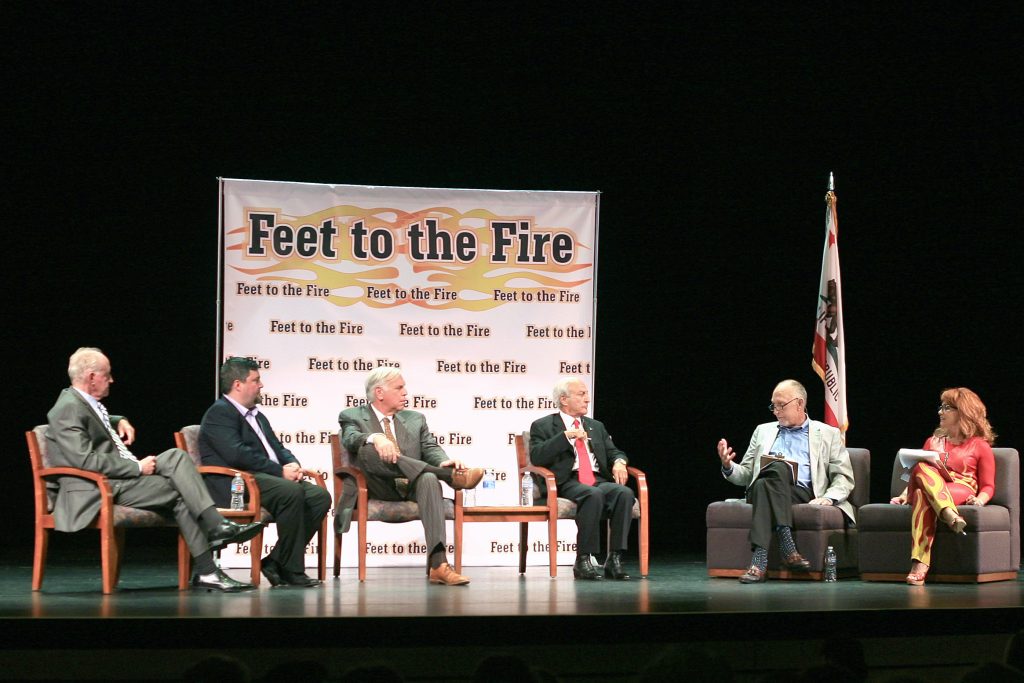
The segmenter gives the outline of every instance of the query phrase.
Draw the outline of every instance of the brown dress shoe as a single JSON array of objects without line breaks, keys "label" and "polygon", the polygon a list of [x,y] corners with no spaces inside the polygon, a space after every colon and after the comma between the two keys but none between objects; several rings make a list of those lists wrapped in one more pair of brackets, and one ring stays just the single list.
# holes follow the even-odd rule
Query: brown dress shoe
[{"label": "brown dress shoe", "polygon": [[788,568],[801,571],[808,571],[810,567],[809,561],[802,557],[797,551],[783,558],[783,564]]},{"label": "brown dress shoe", "polygon": [[739,577],[739,582],[745,584],[759,583],[766,581],[766,572],[762,570],[754,564],[748,568],[747,572]]},{"label": "brown dress shoe", "polygon": [[485,472],[484,468],[468,468],[460,470],[454,470],[452,473],[451,487],[456,490],[463,489],[473,489],[479,484]]},{"label": "brown dress shoe", "polygon": [[471,579],[455,572],[453,568],[446,562],[435,568],[431,568],[429,572],[429,582],[432,584],[440,584],[452,586],[469,584]]}]

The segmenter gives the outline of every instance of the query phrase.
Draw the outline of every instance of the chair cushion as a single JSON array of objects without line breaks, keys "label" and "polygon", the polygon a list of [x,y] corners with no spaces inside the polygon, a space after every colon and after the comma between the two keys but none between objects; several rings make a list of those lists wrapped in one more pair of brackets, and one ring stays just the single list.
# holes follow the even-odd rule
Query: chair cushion
[{"label": "chair cushion", "polygon": [[[838,507],[804,504],[793,505],[793,516],[794,528],[801,530],[841,530],[845,528],[845,517]],[[752,506],[744,501],[735,500],[713,502],[708,507],[706,513],[706,528],[726,528],[749,529],[752,523]]]},{"label": "chair cushion", "polygon": [[734,528],[749,529],[752,522],[752,506],[742,500],[713,501],[708,507],[706,513],[706,528]]},{"label": "chair cushion", "polygon": [[[576,503],[570,500],[559,497],[557,501],[559,519],[574,519],[576,514],[577,507]],[[640,507],[639,500],[635,500],[631,515],[632,519],[640,519]],[[546,504],[542,502],[540,504]]]},{"label": "chair cushion", "polygon": [[128,528],[163,527],[172,527],[177,526],[171,512],[162,513],[155,511],[117,505],[113,505],[114,526]]},{"label": "chair cushion", "polygon": [[[910,528],[911,512],[910,505],[870,504],[859,509],[858,516],[858,526],[862,532],[897,531],[908,532]],[[1010,528],[1010,518],[1008,509],[998,505],[975,506],[963,505],[957,508],[967,523],[966,533],[978,532],[997,531],[1009,532]],[[940,522],[936,526],[938,534],[951,533],[946,525]]]},{"label": "chair cushion", "polygon": [[[418,504],[413,501],[386,501],[370,499],[367,506],[367,521],[381,521],[391,523],[397,523],[420,520]],[[450,499],[444,499],[445,519],[454,519],[454,502]]]}]

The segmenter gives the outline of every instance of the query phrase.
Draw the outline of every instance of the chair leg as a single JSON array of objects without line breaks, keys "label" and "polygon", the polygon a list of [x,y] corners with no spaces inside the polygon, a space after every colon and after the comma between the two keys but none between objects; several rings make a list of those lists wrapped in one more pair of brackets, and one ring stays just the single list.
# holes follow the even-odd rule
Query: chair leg
[{"label": "chair leg", "polygon": [[32,590],[37,591],[41,590],[44,575],[48,546],[49,535],[48,530],[37,522],[35,530],[35,543],[33,563]]},{"label": "chair leg", "polygon": [[[457,508],[454,523],[455,551],[454,549],[455,573],[461,573],[462,569],[462,555],[463,533],[463,520],[461,512],[461,508]],[[429,574],[429,555],[428,557],[428,576]]]},{"label": "chair leg", "polygon": [[549,515],[548,524],[549,565],[549,574],[551,578],[556,578],[557,574],[557,517],[553,515]]},{"label": "chair leg", "polygon": [[357,550],[358,560],[358,577],[360,582],[364,582],[366,577],[366,541],[367,531],[365,518],[360,517],[358,528],[358,538],[359,542]]},{"label": "chair leg", "polygon": [[114,565],[113,564],[114,574],[113,585],[115,586],[119,583],[121,564],[124,556],[125,544],[125,539],[126,533],[124,528],[120,528],[114,527],[114,536],[116,548],[116,553]]},{"label": "chair leg", "polygon": [[519,574],[525,574],[526,570],[526,556],[528,548],[528,522],[520,522],[519,561]]},{"label": "chair leg", "polygon": [[117,551],[113,529],[106,525],[100,526],[102,593],[107,594],[112,593],[117,581],[116,577]]},{"label": "chair leg", "polygon": [[648,532],[649,528],[647,514],[641,516],[640,521],[639,538],[638,540],[640,560],[640,573],[642,578],[646,578],[649,570],[649,537]]},{"label": "chair leg", "polygon": [[343,534],[341,534],[336,532],[334,536],[335,540],[334,551],[333,576],[338,579],[340,575],[340,565],[342,546]]},{"label": "chair leg", "polygon": [[328,532],[327,517],[325,516],[321,524],[317,537],[318,571],[318,580],[322,582],[326,580],[326,544],[328,537]]},{"label": "chair leg", "polygon": [[178,589],[181,591],[187,590],[191,579],[192,563],[191,553],[183,536],[179,532],[178,541]]},{"label": "chair leg", "polygon": [[253,586],[257,586],[260,584],[262,564],[263,531],[260,531],[250,542],[249,551],[251,559],[250,580]]}]

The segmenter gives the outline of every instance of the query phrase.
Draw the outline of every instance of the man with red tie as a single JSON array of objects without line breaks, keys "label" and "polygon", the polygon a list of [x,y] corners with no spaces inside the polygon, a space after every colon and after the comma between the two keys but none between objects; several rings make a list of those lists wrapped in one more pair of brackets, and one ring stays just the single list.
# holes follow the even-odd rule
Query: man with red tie
[{"label": "man with red tie", "polygon": [[604,577],[620,580],[629,579],[622,566],[622,554],[626,548],[635,497],[633,491],[627,487],[626,455],[615,446],[603,423],[585,416],[590,402],[587,386],[579,378],[569,378],[558,381],[552,393],[560,412],[536,420],[530,427],[530,457],[533,464],[550,469],[555,474],[558,495],[577,503],[577,556],[573,571],[576,579],[595,580],[602,578],[590,558],[600,550],[599,524],[601,519],[609,519],[611,528],[610,544],[604,570]]}]

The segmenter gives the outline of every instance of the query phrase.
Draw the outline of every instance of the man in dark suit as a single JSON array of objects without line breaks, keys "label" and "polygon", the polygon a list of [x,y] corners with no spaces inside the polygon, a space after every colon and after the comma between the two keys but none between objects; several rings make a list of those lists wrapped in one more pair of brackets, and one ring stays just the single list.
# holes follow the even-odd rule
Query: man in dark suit
[{"label": "man in dark suit", "polygon": [[[68,371],[72,386],[62,391],[48,415],[48,451],[53,465],[79,468],[103,474],[111,480],[116,504],[137,508],[172,511],[192,555],[196,572],[193,586],[233,593],[254,588],[251,584],[235,581],[215,566],[211,552],[227,544],[247,541],[258,533],[262,525],[258,523],[243,525],[232,523],[219,514],[189,455],[178,449],[170,449],[157,456],[138,458],[127,449],[135,439],[135,429],[126,418],[108,413],[100,399],[107,398],[113,379],[109,360],[99,349],[82,347],[70,357]],[[94,520],[100,508],[100,492],[94,483],[74,477],[61,477],[54,509],[55,525],[59,531],[73,532],[86,527]]]},{"label": "man in dark suit", "polygon": [[627,486],[626,455],[616,447],[603,424],[585,416],[590,402],[586,384],[575,377],[558,381],[553,392],[553,399],[559,407],[559,412],[536,420],[530,427],[530,457],[533,464],[551,469],[555,476],[559,496],[577,503],[577,556],[573,571],[576,579],[594,580],[602,578],[590,558],[600,550],[599,523],[601,519],[610,519],[611,538],[604,570],[605,577],[620,580],[629,579],[622,566],[622,553],[626,549],[635,496]]},{"label": "man in dark suit", "polygon": [[[277,525],[278,541],[269,555],[262,560],[262,572],[273,586],[286,585],[302,587],[316,586],[320,583],[306,575],[304,568],[305,549],[332,505],[329,494],[321,488],[303,480],[302,468],[295,456],[281,444],[266,418],[257,407],[261,397],[262,384],[257,363],[249,358],[231,357],[221,366],[219,379],[222,397],[213,403],[202,419],[198,443],[203,464],[234,468],[252,473],[259,487],[261,504],[272,514]],[[205,478],[216,503],[226,507],[230,502],[230,478],[211,474]]]},{"label": "man in dark suit", "polygon": [[[431,434],[423,414],[405,409],[407,392],[404,380],[397,368],[384,366],[370,372],[365,383],[367,405],[346,409],[339,414],[342,446],[353,455],[366,476],[369,497],[381,500],[415,500],[418,504],[428,550],[429,582],[453,586],[468,584],[470,579],[455,572],[447,561],[444,509],[440,481],[446,482],[454,489],[474,488],[483,476],[483,468],[465,468],[460,461],[449,459]],[[355,488],[348,484],[340,502],[336,524],[344,531],[355,503]]]}]

